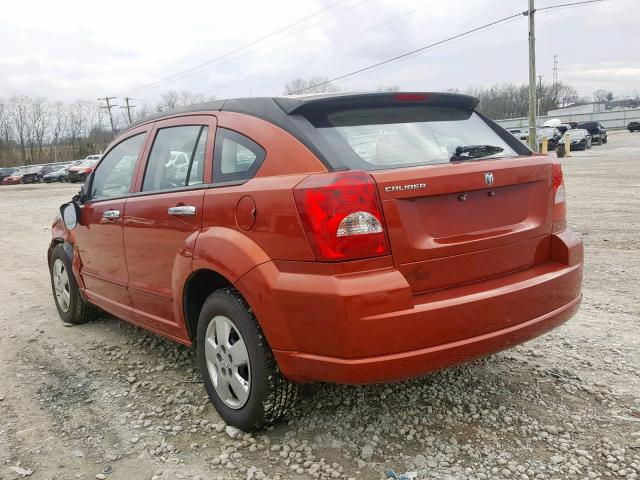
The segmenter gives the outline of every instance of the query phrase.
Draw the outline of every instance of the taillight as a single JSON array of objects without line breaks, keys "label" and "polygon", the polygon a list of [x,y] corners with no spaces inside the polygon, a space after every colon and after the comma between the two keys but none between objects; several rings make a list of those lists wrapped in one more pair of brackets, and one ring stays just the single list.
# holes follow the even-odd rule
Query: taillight
[{"label": "taillight", "polygon": [[389,254],[380,203],[373,178],[364,171],[347,171],[333,173],[310,175],[293,189],[297,207],[310,244],[318,260],[327,261],[336,261],[357,259]]},{"label": "taillight", "polygon": [[554,160],[553,167],[553,180],[554,202],[555,204],[562,203],[566,202],[563,174],[561,164]]},{"label": "taillight", "polygon": [[554,159],[553,166],[553,194],[554,198],[553,215],[553,223],[554,221],[553,230],[554,232],[566,229],[566,199],[565,188],[562,169],[561,165],[558,161]]}]

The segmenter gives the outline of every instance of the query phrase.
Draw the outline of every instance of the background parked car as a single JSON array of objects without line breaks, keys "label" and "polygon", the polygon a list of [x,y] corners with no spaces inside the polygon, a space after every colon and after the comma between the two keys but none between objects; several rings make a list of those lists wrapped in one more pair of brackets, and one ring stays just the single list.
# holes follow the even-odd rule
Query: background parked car
[{"label": "background parked car", "polygon": [[562,124],[561,124],[556,127],[563,135],[569,130],[573,129],[574,127],[573,128],[570,124],[564,123]]},{"label": "background parked car", "polygon": [[67,181],[68,166],[63,166],[53,171],[44,175],[42,180],[46,183],[61,182]]},{"label": "background parked car", "polygon": [[592,144],[592,138],[588,131],[584,129],[572,129],[568,131],[571,139],[571,150],[585,150],[591,148]]},{"label": "background parked car", "polygon": [[7,177],[14,173],[17,169],[13,167],[8,167],[6,168],[0,168],[0,184],[2,184],[2,181]]},{"label": "background parked car", "polygon": [[513,128],[515,129],[509,129],[508,131],[517,138],[522,141],[526,142],[528,135],[528,129],[525,130],[521,129],[517,129]]},{"label": "background parked car", "polygon": [[24,171],[20,169],[17,169],[10,175],[4,178],[2,182],[2,185],[13,185],[22,183],[22,178]]},{"label": "background parked car", "polygon": [[562,133],[558,129],[554,127],[547,127],[543,126],[537,127],[538,143],[541,145],[543,139],[545,136],[548,140],[548,150],[551,151],[557,150],[556,149],[558,142],[562,137]]},{"label": "background parked car", "polygon": [[598,144],[607,143],[607,132],[600,122],[594,121],[587,122],[578,123],[577,128],[587,130],[592,137],[592,142]]},{"label": "background parked car", "polygon": [[53,166],[44,165],[46,166],[36,166],[31,168],[25,172],[22,178],[22,183],[26,184],[29,183],[38,183],[42,182],[43,176],[55,170]]},{"label": "background parked car", "polygon": [[86,160],[78,165],[69,168],[67,176],[68,181],[73,183],[78,182],[85,182],[86,178],[93,170],[98,161],[99,160]]},{"label": "background parked car", "polygon": [[630,131],[628,132],[640,131],[640,122],[636,121],[632,121],[631,123],[630,121],[627,127],[627,129]]}]

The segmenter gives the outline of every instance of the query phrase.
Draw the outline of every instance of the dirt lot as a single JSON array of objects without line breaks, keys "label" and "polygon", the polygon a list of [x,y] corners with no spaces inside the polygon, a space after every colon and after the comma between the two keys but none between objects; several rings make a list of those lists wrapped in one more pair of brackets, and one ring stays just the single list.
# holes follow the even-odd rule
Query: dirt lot
[{"label": "dirt lot", "polygon": [[565,326],[544,337],[490,358],[401,384],[364,387],[320,386],[306,390],[292,420],[264,433],[231,438],[205,396],[190,351],[107,316],[91,324],[66,329],[58,318],[50,290],[46,256],[51,221],[58,206],[77,190],[78,186],[52,185],[0,187],[0,236],[3,242],[0,257],[0,479],[13,479],[29,473],[33,479],[232,479],[385,478],[385,471],[417,472],[417,479],[530,479],[639,478],[640,467],[640,133],[619,132],[609,135],[609,143],[564,160],[570,225],[584,236],[586,251],[584,298],[580,313]]}]

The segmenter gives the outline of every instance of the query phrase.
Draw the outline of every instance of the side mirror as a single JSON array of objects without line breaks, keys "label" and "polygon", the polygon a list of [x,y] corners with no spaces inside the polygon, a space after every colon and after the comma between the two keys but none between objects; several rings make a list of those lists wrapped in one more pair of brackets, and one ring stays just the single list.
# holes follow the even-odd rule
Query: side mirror
[{"label": "side mirror", "polygon": [[80,209],[79,205],[75,202],[68,202],[70,203],[63,204],[60,209],[61,216],[67,229],[71,230],[75,229],[78,224],[78,220],[80,217]]}]

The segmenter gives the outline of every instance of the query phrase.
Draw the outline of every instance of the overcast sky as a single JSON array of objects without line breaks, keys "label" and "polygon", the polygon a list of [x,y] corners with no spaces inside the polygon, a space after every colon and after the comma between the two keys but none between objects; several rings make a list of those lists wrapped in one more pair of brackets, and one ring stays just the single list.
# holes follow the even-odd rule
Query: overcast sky
[{"label": "overcast sky", "polygon": [[[171,3],[116,0],[98,3],[84,0],[3,1],[0,19],[0,97],[21,93],[57,100],[92,99],[105,95],[130,96],[140,102],[157,100],[161,92],[169,89],[186,90],[222,98],[238,96],[279,95],[288,79],[316,75],[335,77],[526,9],[528,0],[290,0],[256,1],[186,0]],[[538,73],[551,83],[554,53],[559,55],[559,79],[575,86],[583,96],[603,87],[619,95],[640,91],[640,0],[611,0],[605,3],[541,12],[536,16]],[[338,83],[347,90],[365,90],[397,84],[403,89],[433,91],[527,80],[527,18],[522,17]],[[160,84],[144,87],[152,83],[207,62],[206,66]],[[576,0],[536,0],[537,8]],[[255,42],[281,29],[277,34]]]}]

